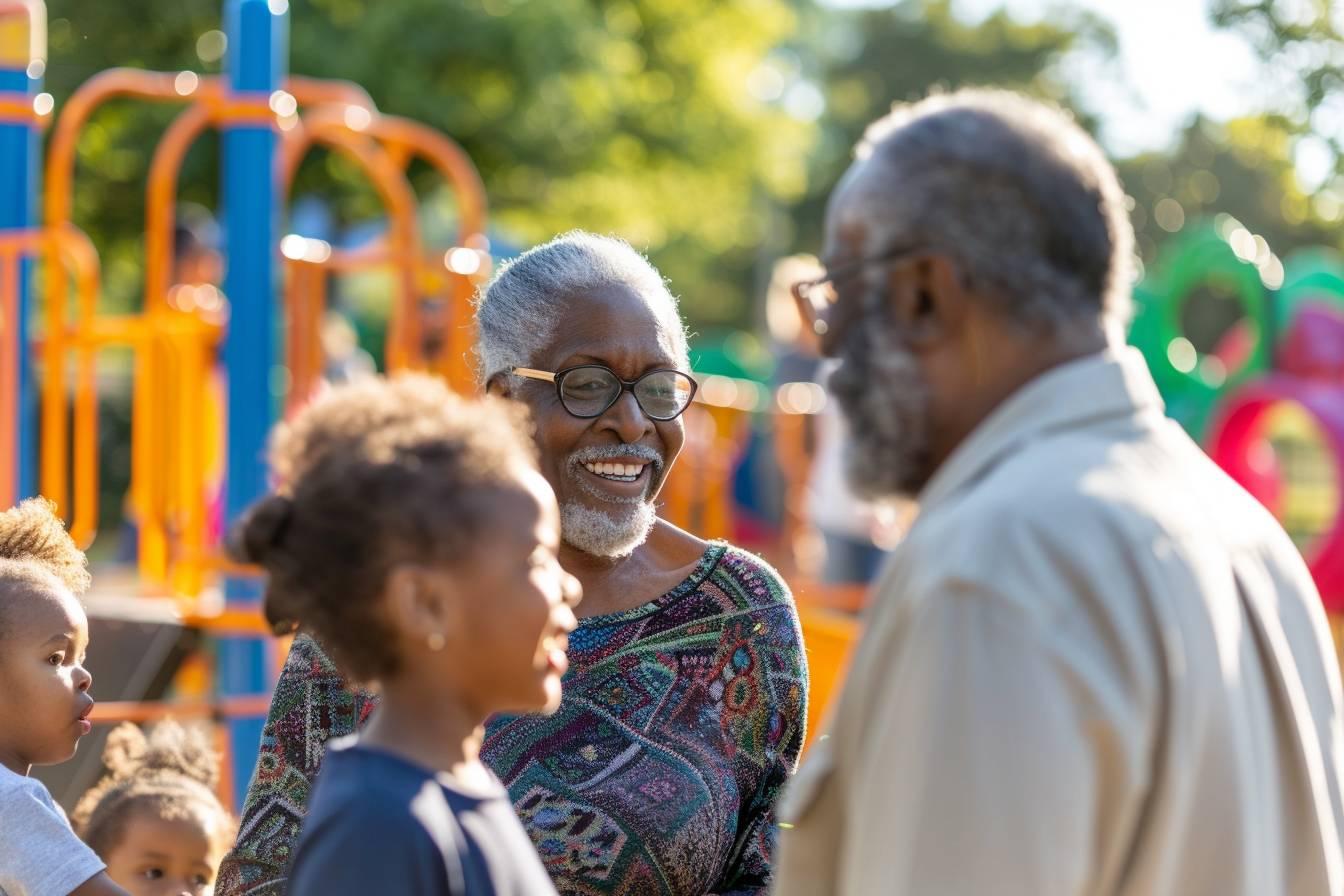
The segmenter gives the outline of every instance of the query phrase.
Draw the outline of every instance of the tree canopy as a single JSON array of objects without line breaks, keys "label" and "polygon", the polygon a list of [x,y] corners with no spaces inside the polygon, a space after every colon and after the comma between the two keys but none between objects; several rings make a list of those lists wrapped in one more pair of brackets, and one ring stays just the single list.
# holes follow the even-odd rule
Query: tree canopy
[{"label": "tree canopy", "polygon": [[[783,0],[550,0],[543,4],[514,0],[294,0],[291,5],[291,72],[360,82],[383,110],[425,121],[459,140],[481,169],[498,224],[518,242],[529,244],[574,227],[617,233],[654,254],[698,320],[731,320],[742,311],[733,273],[751,260],[760,232],[755,211],[761,196],[786,203],[804,190],[813,126],[756,97],[744,86],[765,55],[796,28],[796,10]],[[129,5],[51,0],[48,87],[59,103],[92,74],[111,65],[218,71],[220,0],[151,0]],[[168,113],[120,102],[97,117],[79,145],[83,182],[75,219],[90,230],[110,263],[109,287],[114,302],[132,302],[147,159]],[[352,220],[374,212],[373,195],[350,166],[333,156],[305,166],[297,190],[338,196],[338,214]],[[184,171],[183,194],[214,205],[217,149],[207,140]],[[432,187],[429,171],[414,171],[420,187]]]},{"label": "tree canopy", "polygon": [[[971,25],[955,16],[952,0],[906,0],[880,8],[840,9],[803,0],[431,0],[292,0],[290,71],[360,82],[383,110],[423,120],[460,141],[482,170],[498,232],[523,247],[574,227],[617,233],[646,249],[672,282],[694,328],[749,327],[758,319],[760,294],[775,256],[818,248],[824,202],[864,127],[896,101],[916,98],[932,87],[995,85],[1021,89],[1072,106],[1087,125],[1107,110],[1079,108],[1060,62],[1080,47],[1108,53],[1115,40],[1105,23],[1078,11],[1023,24],[1002,11]],[[1330,182],[1303,189],[1293,160],[1301,140],[1329,140],[1327,110],[1344,101],[1344,82],[1320,47],[1338,47],[1339,35],[1326,14],[1286,19],[1288,4],[1221,1],[1218,21],[1252,34],[1290,79],[1304,84],[1300,106],[1222,124],[1194,120],[1168,149],[1120,161],[1145,258],[1177,220],[1226,210],[1283,249],[1333,238],[1331,226],[1344,216],[1344,195]],[[49,0],[50,54],[46,83],[60,105],[81,82],[109,65],[218,72],[224,50],[219,32],[222,0],[145,0],[131,5]],[[109,305],[125,309],[138,302],[144,181],[149,155],[172,112],[122,101],[99,113],[80,141],[76,221],[90,230],[105,259]],[[301,170],[297,192],[330,197],[338,223],[358,224],[377,214],[375,194],[343,159],[318,152]],[[212,206],[217,203],[217,144],[206,138],[187,161],[182,195]],[[430,171],[412,169],[415,184],[428,197],[437,182]]]}]

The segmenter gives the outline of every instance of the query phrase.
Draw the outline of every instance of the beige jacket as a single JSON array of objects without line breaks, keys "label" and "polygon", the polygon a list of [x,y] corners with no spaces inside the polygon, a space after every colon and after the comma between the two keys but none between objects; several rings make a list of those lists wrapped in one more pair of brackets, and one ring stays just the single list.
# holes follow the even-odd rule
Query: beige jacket
[{"label": "beige jacket", "polygon": [[1337,896],[1344,893],[1341,689],[1325,615],[1303,562],[1279,525],[1167,419],[1143,359],[1133,349],[1119,349],[1056,368],[1014,394],[957,449],[922,495],[922,514],[878,581],[843,695],[783,801],[775,893],[781,896],[908,894],[923,896]]}]

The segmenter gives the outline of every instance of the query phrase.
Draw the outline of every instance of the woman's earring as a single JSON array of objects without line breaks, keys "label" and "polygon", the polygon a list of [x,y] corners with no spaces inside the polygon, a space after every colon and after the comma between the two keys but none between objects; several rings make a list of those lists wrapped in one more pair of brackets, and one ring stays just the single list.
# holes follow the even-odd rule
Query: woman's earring
[{"label": "woman's earring", "polygon": [[427,645],[431,651],[437,652],[442,650],[446,643],[444,635],[438,632],[431,632],[427,638]]}]

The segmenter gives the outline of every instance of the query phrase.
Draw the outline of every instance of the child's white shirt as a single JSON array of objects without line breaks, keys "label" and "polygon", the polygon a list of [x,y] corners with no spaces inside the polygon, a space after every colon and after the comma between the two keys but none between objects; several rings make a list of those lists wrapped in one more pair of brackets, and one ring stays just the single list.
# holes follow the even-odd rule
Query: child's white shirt
[{"label": "child's white shirt", "polygon": [[67,820],[43,784],[32,778],[18,775],[0,765],[0,896],[65,896],[106,868],[105,864],[73,832]]}]

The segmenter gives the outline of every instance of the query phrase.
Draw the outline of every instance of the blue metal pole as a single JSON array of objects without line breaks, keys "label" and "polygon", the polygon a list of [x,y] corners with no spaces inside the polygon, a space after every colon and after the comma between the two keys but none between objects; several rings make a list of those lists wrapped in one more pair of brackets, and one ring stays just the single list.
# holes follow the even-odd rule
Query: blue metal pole
[{"label": "blue metal pole", "polygon": [[[19,354],[17,358],[18,420],[0,422],[0,437],[12,438],[17,480],[11,484],[17,499],[37,493],[37,454],[38,406],[29,325],[32,316],[31,261],[23,261],[19,272],[18,335]],[[18,13],[0,18],[0,99],[30,108],[41,87],[46,55],[46,10],[43,0],[29,0],[30,16]],[[0,229],[27,229],[35,222],[40,147],[36,122],[0,122]]]},{"label": "blue metal pole", "polygon": [[[228,381],[226,508],[228,520],[236,520],[266,489],[265,445],[277,402],[271,388],[277,334],[275,304],[278,213],[275,170],[277,138],[269,123],[232,122],[223,134],[223,203],[227,269],[224,288],[232,309],[223,355]],[[285,80],[288,0],[226,0],[225,22],[229,48],[228,73],[230,87],[237,97],[266,103]],[[274,642],[263,637],[228,635],[218,638],[217,685],[220,696],[226,699],[267,694],[272,685]],[[256,760],[264,719],[257,717],[231,717],[227,720],[235,803],[240,806]],[[225,581],[225,600],[232,606],[256,606],[262,597],[257,581],[231,577]]]}]

